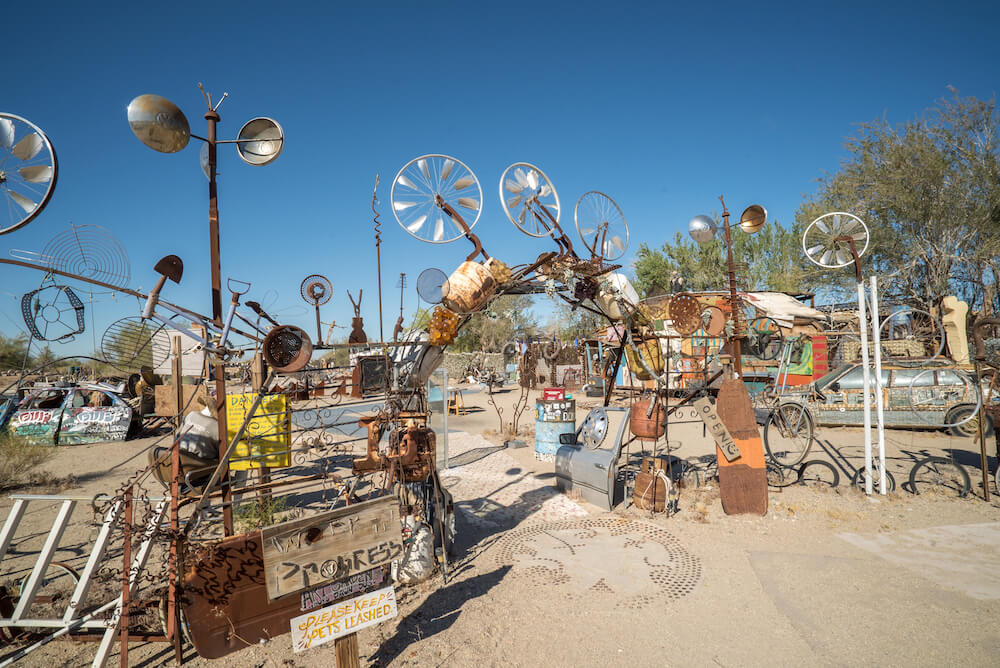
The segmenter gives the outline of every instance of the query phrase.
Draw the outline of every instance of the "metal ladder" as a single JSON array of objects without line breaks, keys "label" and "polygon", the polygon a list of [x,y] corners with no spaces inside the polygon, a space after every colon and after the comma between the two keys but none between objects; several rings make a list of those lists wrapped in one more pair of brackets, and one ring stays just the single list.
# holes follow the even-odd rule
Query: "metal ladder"
[{"label": "metal ladder", "polygon": [[[90,555],[61,618],[38,619],[27,616],[33,604],[77,503],[90,498],[58,495],[10,495],[15,502],[0,532],[0,563],[6,555],[30,501],[61,502],[57,515],[10,617],[0,617],[0,627],[55,629],[52,633],[0,661],[0,668],[5,668],[37,649],[62,636],[80,629],[103,628],[105,632],[91,666],[97,668],[104,665],[113,646],[118,630],[123,603],[121,594],[87,614],[80,614],[94,575],[102,563],[115,524],[119,518],[123,503],[121,499],[116,500],[108,510],[92,548]],[[139,576],[144,569],[152,546],[152,540],[166,508],[168,498],[159,498],[143,533],[142,542],[131,563],[129,571],[129,591],[134,592]],[[114,611],[108,620],[97,618],[113,607]]]}]

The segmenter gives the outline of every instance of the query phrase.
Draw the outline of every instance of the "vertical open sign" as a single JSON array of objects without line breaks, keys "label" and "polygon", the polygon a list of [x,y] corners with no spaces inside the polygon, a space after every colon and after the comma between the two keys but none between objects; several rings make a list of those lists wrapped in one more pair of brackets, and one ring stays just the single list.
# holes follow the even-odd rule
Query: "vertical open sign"
[{"label": "vertical open sign", "polygon": [[727,461],[731,462],[742,455],[739,447],[718,415],[715,407],[708,398],[701,398],[693,403],[693,404],[715,440],[718,447]]}]

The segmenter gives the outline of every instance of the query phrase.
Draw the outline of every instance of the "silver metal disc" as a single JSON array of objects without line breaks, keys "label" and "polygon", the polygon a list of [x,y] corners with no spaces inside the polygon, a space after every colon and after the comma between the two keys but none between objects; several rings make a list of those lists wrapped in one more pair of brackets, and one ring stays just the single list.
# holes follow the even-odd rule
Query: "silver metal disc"
[{"label": "silver metal disc", "polygon": [[598,407],[591,410],[581,426],[580,437],[586,448],[591,450],[599,448],[607,435],[609,423],[607,414],[603,407]]},{"label": "silver metal disc", "polygon": [[184,114],[172,101],[157,95],[145,94],[133,99],[127,107],[127,116],[129,125],[135,135],[147,146],[160,152],[169,153],[177,152],[186,147],[190,137],[190,127]]},{"label": "silver metal disc", "polygon": [[237,151],[246,164],[261,166],[269,164],[275,160],[282,152],[284,140],[283,130],[279,124],[271,118],[259,117],[247,122],[241,129],[238,135]]}]

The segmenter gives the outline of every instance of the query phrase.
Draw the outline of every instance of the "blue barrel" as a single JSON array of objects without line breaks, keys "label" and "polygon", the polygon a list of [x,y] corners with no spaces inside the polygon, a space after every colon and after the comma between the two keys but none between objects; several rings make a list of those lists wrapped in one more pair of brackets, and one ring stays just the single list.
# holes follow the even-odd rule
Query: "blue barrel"
[{"label": "blue barrel", "polygon": [[547,461],[555,461],[555,454],[560,446],[559,435],[568,433],[572,434],[576,432],[575,400],[571,399],[547,400],[537,398],[536,403],[535,458],[540,460]]}]

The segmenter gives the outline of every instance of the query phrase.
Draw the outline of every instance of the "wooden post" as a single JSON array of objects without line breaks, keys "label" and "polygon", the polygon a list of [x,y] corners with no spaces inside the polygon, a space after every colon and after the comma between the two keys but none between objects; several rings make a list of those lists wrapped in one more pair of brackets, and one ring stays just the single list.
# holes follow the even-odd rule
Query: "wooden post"
[{"label": "wooden post", "polygon": [[183,418],[184,397],[183,386],[182,345],[181,335],[171,335],[171,343],[172,357],[171,366],[172,384],[174,388],[177,422],[175,432],[175,436],[179,434]]},{"label": "wooden post", "polygon": [[[265,366],[262,353],[259,350],[255,355],[251,363],[251,376],[252,390],[255,394],[261,391],[265,378]],[[259,482],[265,485],[271,481],[267,465],[261,464],[258,469]],[[262,499],[271,497],[271,492],[269,487],[265,487],[260,493],[261,500]]]},{"label": "wooden post", "polygon": [[264,380],[265,376],[264,360],[261,352],[258,351],[251,362],[251,378],[252,390],[254,393],[259,392]]},{"label": "wooden post", "polygon": [[360,662],[358,645],[356,632],[335,639],[335,646],[336,664],[337,668],[360,668]]}]

